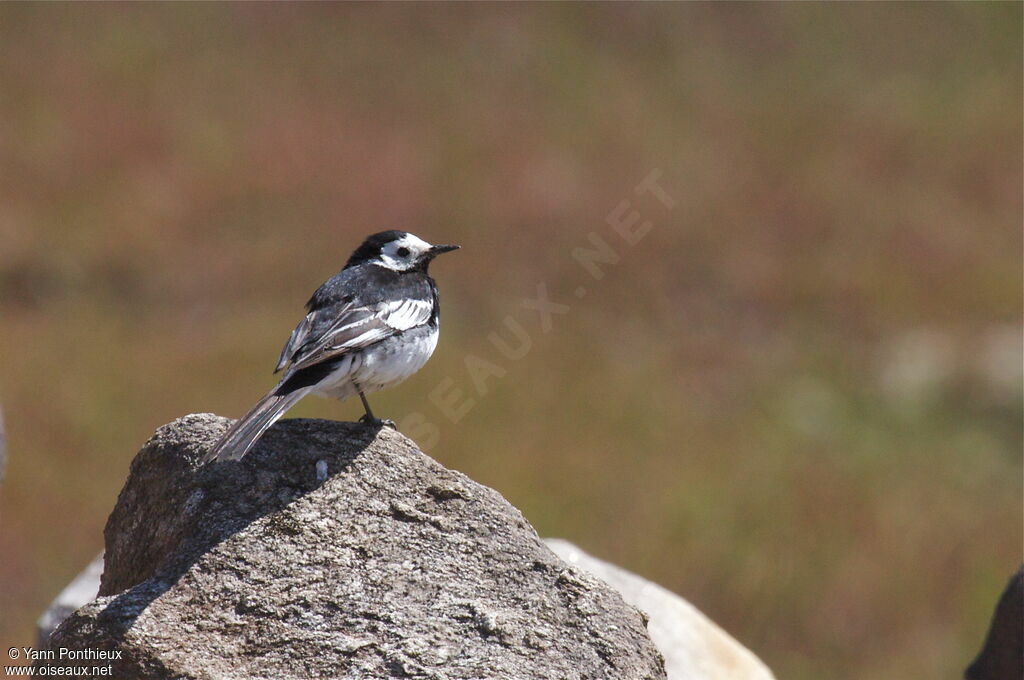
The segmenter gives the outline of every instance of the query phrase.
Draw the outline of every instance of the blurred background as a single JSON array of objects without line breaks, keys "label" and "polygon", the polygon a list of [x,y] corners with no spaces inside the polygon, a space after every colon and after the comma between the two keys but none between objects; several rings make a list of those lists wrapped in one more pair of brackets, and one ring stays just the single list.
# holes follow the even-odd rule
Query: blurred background
[{"label": "blurred background", "polygon": [[[462,243],[463,250],[434,263],[445,307],[440,348],[420,375],[372,400],[378,414],[428,424],[430,455],[505,494],[544,536],[560,536],[670,588],[694,603],[786,678],[958,677],[979,647],[999,591],[1022,557],[1022,6],[1018,3],[800,4],[550,5],[3,5],[0,12],[0,381],[10,460],[0,491],[0,643],[31,645],[35,619],[64,585],[102,548],[102,529],[136,451],[156,427],[184,414],[207,411],[237,417],[273,384],[271,369],[310,292],[339,268],[365,234],[401,227],[432,241]],[[596,282],[572,255],[595,233],[621,258]],[[629,246],[607,223],[623,200],[652,225],[642,240]],[[290,415],[355,420],[361,406],[309,399]],[[531,341],[524,358],[507,360],[487,337],[494,332],[515,343],[505,318],[519,322]],[[549,320],[522,305],[541,285],[566,309]],[[457,424],[428,396],[436,389],[470,404]],[[633,189],[656,168],[674,207]],[[475,385],[466,357],[489,361],[502,375]]]}]

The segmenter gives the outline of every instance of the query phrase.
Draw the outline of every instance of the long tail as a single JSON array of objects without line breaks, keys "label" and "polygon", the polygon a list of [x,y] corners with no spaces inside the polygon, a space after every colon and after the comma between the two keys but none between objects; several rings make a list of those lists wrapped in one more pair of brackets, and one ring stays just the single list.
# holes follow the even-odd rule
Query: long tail
[{"label": "long tail", "polygon": [[229,428],[205,457],[203,462],[231,460],[241,459],[268,428],[310,390],[303,389],[296,390],[283,395],[277,395],[276,389],[265,396],[247,413]]}]

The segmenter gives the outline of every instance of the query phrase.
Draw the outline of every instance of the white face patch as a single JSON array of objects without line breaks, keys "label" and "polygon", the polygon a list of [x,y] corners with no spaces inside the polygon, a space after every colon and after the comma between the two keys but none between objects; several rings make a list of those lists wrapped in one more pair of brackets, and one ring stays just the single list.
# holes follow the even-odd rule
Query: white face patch
[{"label": "white face patch", "polygon": [[421,256],[431,248],[430,244],[411,234],[384,245],[380,256],[381,262],[387,268],[400,271],[406,270],[415,265]]}]

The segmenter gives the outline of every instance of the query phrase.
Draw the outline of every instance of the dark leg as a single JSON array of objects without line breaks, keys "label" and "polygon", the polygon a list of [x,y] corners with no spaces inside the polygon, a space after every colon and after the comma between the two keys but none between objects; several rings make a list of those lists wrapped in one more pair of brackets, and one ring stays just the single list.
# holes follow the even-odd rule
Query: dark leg
[{"label": "dark leg", "polygon": [[359,390],[359,395],[365,410],[365,414],[361,421],[366,421],[373,422],[377,421],[363,392]]},{"label": "dark leg", "polygon": [[387,419],[382,420],[375,417],[373,414],[369,404],[362,390],[358,391],[365,410],[364,416],[360,418],[360,422],[378,427],[383,426],[387,426],[393,429],[397,429],[394,421]]}]

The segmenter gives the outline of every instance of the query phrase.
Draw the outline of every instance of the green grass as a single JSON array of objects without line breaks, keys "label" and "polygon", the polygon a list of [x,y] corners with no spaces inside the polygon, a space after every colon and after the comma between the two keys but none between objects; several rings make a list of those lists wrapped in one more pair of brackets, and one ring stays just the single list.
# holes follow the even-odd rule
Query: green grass
[{"label": "green grass", "polygon": [[[374,410],[394,417],[418,410],[440,429],[432,456],[505,494],[544,535],[561,536],[685,595],[764,659],[780,678],[956,677],[977,650],[1002,583],[1021,560],[1022,13],[1020,4],[914,4],[385,6],[295,5],[10,5],[0,8],[0,392],[9,432],[10,462],[0,501],[0,642],[30,644],[34,617],[102,545],[102,528],[135,451],[155,427],[185,413],[209,410],[236,417],[272,384],[270,369],[310,290],[337,269],[363,235],[393,226],[465,248],[434,267],[444,298],[443,339],[434,360],[402,388],[377,396]],[[464,358],[471,353],[505,370],[458,425],[448,422],[427,395],[444,378],[474,397]],[[571,256],[594,231],[613,243],[623,258],[595,283]],[[640,244],[627,248],[604,221],[624,198],[655,224]],[[503,360],[488,340],[509,314],[527,329],[533,346],[521,361]],[[540,283],[571,308],[546,333],[522,303]],[[671,212],[632,189],[654,167],[677,203]],[[353,419],[360,407],[309,400],[294,415]]]}]

